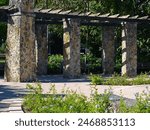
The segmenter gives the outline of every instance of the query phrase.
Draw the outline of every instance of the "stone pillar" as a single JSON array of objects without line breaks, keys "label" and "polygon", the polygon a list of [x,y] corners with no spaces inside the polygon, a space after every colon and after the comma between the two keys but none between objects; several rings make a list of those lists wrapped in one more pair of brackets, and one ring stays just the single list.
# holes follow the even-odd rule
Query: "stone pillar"
[{"label": "stone pillar", "polygon": [[11,82],[17,82],[32,81],[36,79],[36,64],[35,45],[35,19],[33,14],[34,0],[19,0],[21,1],[15,0],[10,0],[10,5],[13,4],[14,4],[19,8],[19,12],[11,15],[10,17],[9,15],[8,26],[7,38],[6,57],[5,76],[6,81]]},{"label": "stone pillar", "polygon": [[48,26],[44,24],[43,25],[39,24],[36,24],[35,28],[36,32],[35,30],[36,34],[36,52],[37,72],[38,75],[45,75],[47,74],[48,60],[48,34],[47,36],[48,32]]},{"label": "stone pillar", "polygon": [[122,75],[125,75],[129,77],[133,77],[137,75],[137,23],[130,23],[126,22],[128,23],[123,23],[122,26]]},{"label": "stone pillar", "polygon": [[112,74],[114,73],[115,59],[114,61],[115,55],[115,44],[114,46],[115,40],[115,28],[110,26],[103,26],[102,37],[102,48],[103,50],[102,54],[103,52],[102,57],[102,61],[103,73],[106,75]]},{"label": "stone pillar", "polygon": [[64,37],[63,54],[64,58],[63,67],[63,73],[65,78],[76,78],[80,77],[81,72],[80,65],[80,23],[78,19],[64,19],[63,23],[64,33],[63,37]]}]

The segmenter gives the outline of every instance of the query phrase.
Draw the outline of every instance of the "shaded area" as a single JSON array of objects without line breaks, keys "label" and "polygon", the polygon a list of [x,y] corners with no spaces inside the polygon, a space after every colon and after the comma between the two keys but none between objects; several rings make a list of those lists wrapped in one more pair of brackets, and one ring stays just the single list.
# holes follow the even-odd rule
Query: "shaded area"
[{"label": "shaded area", "polygon": [[11,89],[11,86],[0,85],[0,102],[3,100],[10,99],[19,98],[24,96],[28,91],[27,89],[19,88],[20,87],[16,88],[18,87],[14,88],[13,86]]},{"label": "shaded area", "polygon": [[120,96],[116,95],[112,93],[110,97],[110,99],[113,103],[114,106],[117,110],[116,106],[117,108],[120,102],[120,100],[122,97],[125,102],[126,102],[127,106],[133,106],[136,102],[136,100],[134,99],[127,98]]},{"label": "shaded area", "polygon": [[40,76],[38,77],[38,81],[44,83],[51,83],[49,82],[58,83],[66,83],[69,82],[67,83],[72,82],[90,82],[90,81],[87,76],[82,76],[79,78],[71,79],[63,78],[63,75],[48,75],[44,76]]}]

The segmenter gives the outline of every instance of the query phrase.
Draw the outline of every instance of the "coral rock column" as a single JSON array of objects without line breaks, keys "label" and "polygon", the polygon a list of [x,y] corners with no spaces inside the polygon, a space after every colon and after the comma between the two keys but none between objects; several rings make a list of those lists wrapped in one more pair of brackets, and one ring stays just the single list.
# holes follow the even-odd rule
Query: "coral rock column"
[{"label": "coral rock column", "polygon": [[103,51],[102,58],[103,56],[102,61],[103,73],[106,75],[113,74],[114,72],[115,60],[114,62],[115,54],[115,44],[114,46],[115,40],[114,41],[115,35],[115,28],[111,26],[103,26],[102,35],[102,47]]},{"label": "coral rock column", "polygon": [[38,75],[43,75],[47,74],[48,60],[48,26],[46,24],[40,25],[42,24],[36,24],[35,30],[36,34],[36,52],[37,72]]},{"label": "coral rock column", "polygon": [[36,79],[36,64],[35,45],[35,20],[33,12],[34,2],[34,0],[10,0],[10,5],[14,5],[19,8],[19,12],[11,15],[9,16],[8,25],[7,39],[6,56],[5,75],[5,80],[9,82],[17,82],[32,81]]},{"label": "coral rock column", "polygon": [[122,26],[122,75],[125,75],[129,77],[133,77],[137,75],[137,23],[130,23],[126,22],[128,23],[123,23]]},{"label": "coral rock column", "polygon": [[63,67],[63,74],[65,78],[76,78],[80,77],[81,72],[80,65],[80,23],[78,19],[64,19],[63,22],[64,33],[63,38],[64,38],[63,53],[64,58]]}]

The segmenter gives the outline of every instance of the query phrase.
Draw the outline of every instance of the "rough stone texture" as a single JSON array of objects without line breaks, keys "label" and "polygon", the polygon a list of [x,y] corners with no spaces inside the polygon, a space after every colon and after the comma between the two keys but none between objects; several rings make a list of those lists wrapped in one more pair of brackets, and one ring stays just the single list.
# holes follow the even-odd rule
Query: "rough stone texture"
[{"label": "rough stone texture", "polygon": [[115,54],[115,44],[114,46],[115,40],[114,41],[115,35],[115,28],[113,27],[108,26],[104,26],[103,28],[102,35],[102,40],[103,56],[102,66],[103,68],[103,73],[107,75],[108,74],[113,74],[114,72],[115,60],[114,62]]},{"label": "rough stone texture", "polygon": [[65,78],[76,78],[80,77],[81,72],[80,67],[80,23],[78,19],[64,19],[63,25],[64,31],[64,36],[63,34],[64,40],[63,52],[64,58],[63,69],[63,73]]},{"label": "rough stone texture", "polygon": [[125,76],[133,77],[137,75],[137,23],[123,23],[122,26],[122,75],[127,75]]},{"label": "rough stone texture", "polygon": [[[30,2],[27,0],[20,0],[19,3],[17,3],[19,6],[20,12],[16,14],[14,14],[9,17],[8,24],[7,40],[6,55],[6,56],[5,77],[6,81],[11,82],[32,81],[36,79],[36,64],[35,45],[35,32],[34,15],[30,13],[33,12],[33,0],[30,0]],[[27,14],[23,13],[25,10]]]},{"label": "rough stone texture", "polygon": [[47,25],[43,25],[37,24],[35,29],[36,29],[35,33],[36,31],[36,54],[37,70],[37,74],[39,75],[43,75],[47,74],[48,60],[48,39],[47,30],[48,32],[47,27]]}]

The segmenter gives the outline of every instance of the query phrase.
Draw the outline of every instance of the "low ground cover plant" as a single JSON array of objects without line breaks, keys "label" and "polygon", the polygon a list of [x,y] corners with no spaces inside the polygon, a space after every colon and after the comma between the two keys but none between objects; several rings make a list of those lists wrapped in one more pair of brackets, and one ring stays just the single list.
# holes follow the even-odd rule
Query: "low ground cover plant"
[{"label": "low ground cover plant", "polygon": [[62,90],[61,94],[57,93],[56,88],[55,90],[55,85],[51,85],[49,94],[43,95],[42,92],[42,88],[40,84],[35,85],[37,86],[28,85],[28,88],[32,90],[32,92],[24,97],[23,108],[25,112],[38,113],[115,113],[113,112],[121,113],[119,112],[124,113],[132,112],[141,113],[141,112],[145,113],[149,113],[150,111],[150,92],[148,93],[143,92],[142,94],[137,94],[136,97],[136,103],[132,104],[131,106],[127,105],[126,101],[121,97],[119,103],[112,100],[110,100],[111,94],[110,90],[106,90],[103,94],[99,94],[96,87],[95,86],[91,88],[91,95],[89,98],[82,94],[78,94],[75,92],[71,91],[67,89],[62,89]]},{"label": "low ground cover plant", "polygon": [[146,74],[141,74],[138,76],[134,78],[129,78],[125,76],[121,76],[117,74],[114,74],[113,76],[109,78],[103,77],[99,75],[92,75],[90,76],[91,82],[91,84],[98,85],[139,85],[146,84],[150,84],[150,77]]}]

